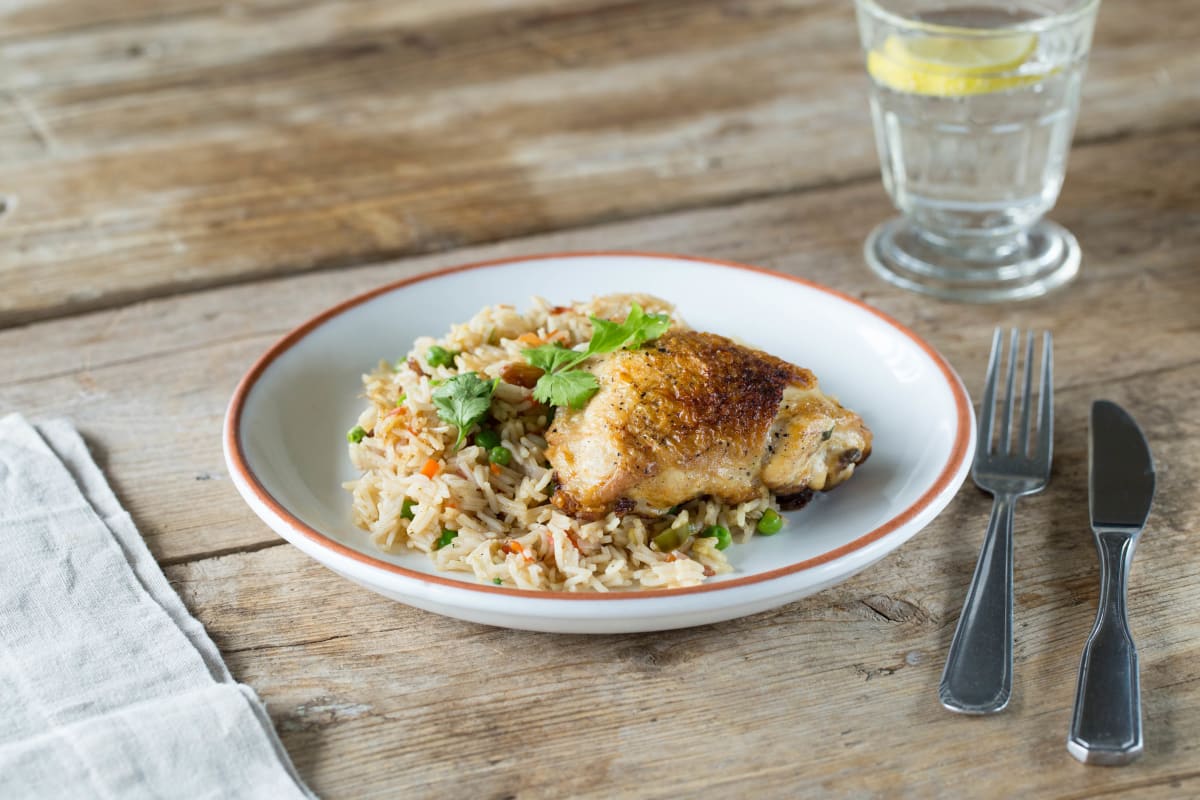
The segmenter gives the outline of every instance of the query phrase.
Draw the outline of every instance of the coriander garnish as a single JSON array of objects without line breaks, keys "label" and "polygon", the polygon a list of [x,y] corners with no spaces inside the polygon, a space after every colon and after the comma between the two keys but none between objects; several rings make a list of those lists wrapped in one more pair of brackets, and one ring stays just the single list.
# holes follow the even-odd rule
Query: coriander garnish
[{"label": "coriander garnish", "polygon": [[455,451],[461,445],[471,427],[484,418],[489,410],[494,391],[499,382],[498,378],[488,381],[480,379],[475,372],[468,372],[447,379],[432,392],[432,399],[439,417],[444,421],[456,426],[458,430],[458,436],[454,446]]},{"label": "coriander garnish", "polygon": [[662,335],[671,326],[668,314],[646,314],[639,304],[633,303],[629,314],[622,324],[594,317],[590,318],[593,324],[593,334],[586,349],[581,351],[571,350],[554,343],[522,351],[531,365],[544,370],[533,390],[534,399],[552,406],[567,405],[576,410],[581,409],[599,389],[599,384],[593,373],[574,368],[591,356],[613,352],[623,348],[634,349]]}]

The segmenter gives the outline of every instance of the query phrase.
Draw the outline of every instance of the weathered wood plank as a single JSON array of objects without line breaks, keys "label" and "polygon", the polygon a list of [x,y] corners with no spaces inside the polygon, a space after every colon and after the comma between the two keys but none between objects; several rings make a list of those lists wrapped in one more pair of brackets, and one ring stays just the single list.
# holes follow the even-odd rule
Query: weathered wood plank
[{"label": "weathered wood plank", "polygon": [[[328,70],[332,60],[361,58],[379,51],[419,46],[410,58],[430,60],[432,41],[424,41],[421,29],[435,29],[450,37],[479,36],[480,19],[495,21],[501,34],[504,19],[552,17],[595,8],[597,3],[515,0],[506,4],[500,17],[491,4],[477,0],[446,0],[436,3],[389,3],[376,0],[259,0],[234,4],[197,0],[177,0],[171,4],[148,3],[143,7],[119,1],[113,9],[94,4],[83,7],[95,12],[92,19],[77,13],[75,22],[65,19],[41,35],[26,33],[14,36],[11,24],[0,31],[0,47],[9,68],[0,78],[0,86],[9,91],[47,91],[53,106],[117,100],[135,94],[182,88],[216,88],[232,79],[247,84],[260,83],[293,69]],[[472,64],[458,63],[464,83],[479,76]],[[105,144],[105,131],[98,130],[90,141]],[[447,84],[445,77],[432,85]]]},{"label": "weathered wood plank", "polygon": [[[1200,521],[1200,271],[1200,59],[1193,48],[1200,20],[1169,1],[1105,3],[1080,132],[1058,218],[1079,235],[1086,261],[1078,284],[1031,305],[976,308],[933,302],[882,285],[861,264],[861,241],[890,210],[875,175],[849,5],[830,2],[537,2],[384,3],[300,0],[59,3],[27,0],[0,8],[0,191],[17,199],[0,217],[0,322],[115,305],[122,307],[0,331],[0,412],[73,416],[185,602],[210,630],[237,676],[259,690],[303,775],[323,797],[889,796],[1178,797],[1200,794],[1200,679],[1193,544]],[[220,418],[237,377],[274,338],[311,314],[357,291],[448,263],[538,251],[617,247],[689,252],[774,266],[865,298],[929,338],[977,390],[992,325],[1050,327],[1056,334],[1056,462],[1050,491],[1022,502],[1017,519],[1017,695],[1007,713],[984,721],[949,715],[936,705],[936,684],[985,525],[989,499],[968,486],[922,535],[860,576],[796,605],[716,626],[642,636],[547,636],[459,623],[389,602],[340,579],[276,539],[235,496],[220,459]],[[1128,405],[1147,431],[1159,466],[1159,493],[1131,580],[1130,613],[1141,651],[1148,755],[1123,770],[1085,769],[1066,756],[1064,741],[1079,653],[1093,617],[1098,586],[1086,515],[1086,418],[1089,401],[1103,395]],[[714,202],[721,204],[400,261],[272,280],[260,277]],[[230,281],[241,285],[126,305],[128,300]]]},{"label": "weathered wood plank", "polygon": [[[0,102],[0,188],[8,199],[0,231],[0,325],[266,275],[340,266],[609,220],[854,180],[871,182],[876,169],[852,11],[846,2],[628,2],[526,3],[498,10],[488,3],[400,4],[375,0],[360,4],[327,3],[265,4],[241,15],[204,11],[0,44],[0,84],[10,88]],[[1200,32],[1200,17],[1175,13],[1176,0],[1104,5],[1079,130],[1085,139],[1200,122],[1200,55],[1191,44]]]},{"label": "weathered wood plank", "polygon": [[[276,13],[319,4],[334,5],[327,0],[238,0],[232,3],[225,0],[92,0],[82,3],[71,0],[13,0],[0,7],[0,42],[59,39],[82,33],[138,30],[184,19],[196,20],[216,16],[241,16]],[[411,3],[412,6],[448,6],[456,4],[460,0],[441,0],[436,4]],[[477,0],[467,0],[477,6]],[[418,15],[422,9],[414,8]]]},{"label": "weathered wood plank", "polygon": [[31,38],[60,36],[65,33],[111,26],[127,26],[177,15],[215,10],[220,4],[211,0],[93,0],[87,3],[78,3],[67,0],[17,0],[0,6],[0,42]]},{"label": "weathered wood plank", "polygon": [[133,305],[121,309],[0,331],[0,412],[16,409],[39,415],[69,414],[101,449],[111,479],[159,560],[174,561],[271,543],[275,536],[237,500],[226,478],[220,447],[220,425],[228,398],[240,375],[274,339],[312,314],[356,292],[437,266],[518,253],[613,247],[684,252],[763,264],[824,283],[868,300],[928,337],[956,365],[972,392],[982,384],[986,343],[995,324],[1053,328],[1058,342],[1057,377],[1061,386],[1092,385],[1097,393],[1194,362],[1200,352],[1200,274],[1193,266],[1200,257],[1200,155],[1186,131],[1079,148],[1058,217],[1078,234],[1086,255],[1082,279],[1062,294],[1029,305],[979,308],[934,302],[892,289],[871,277],[861,262],[860,245],[871,225],[890,213],[881,188],[871,184],[611,225],[396,263],[252,284]]},{"label": "weathered wood plank", "polygon": [[[1136,410],[1160,464],[1160,492],[1131,580],[1130,613],[1141,651],[1147,749],[1144,760],[1118,771],[1082,767],[1064,749],[1078,659],[1095,611],[1098,567],[1086,519],[1086,415],[1099,387],[1086,382],[1058,391],[1058,445],[1052,489],[1022,502],[1017,517],[1015,699],[1005,714],[987,720],[948,714],[936,702],[936,688],[948,642],[971,575],[991,500],[966,488],[935,523],[884,561],[834,589],[776,611],[704,628],[633,636],[553,636],[495,629],[444,619],[392,603],[346,582],[289,546],[178,565],[167,573],[212,634],[237,676],[259,690],[302,773],[322,796],[669,797],[721,794],[761,797],[832,796],[1086,797],[1137,790],[1138,796],[1177,797],[1200,791],[1200,639],[1181,611],[1200,604],[1192,563],[1194,533],[1200,523],[1200,410],[1190,400],[1198,385],[1193,364],[1162,371],[1151,381],[1106,381],[1102,393]],[[1064,362],[1078,354],[1059,343]]]}]

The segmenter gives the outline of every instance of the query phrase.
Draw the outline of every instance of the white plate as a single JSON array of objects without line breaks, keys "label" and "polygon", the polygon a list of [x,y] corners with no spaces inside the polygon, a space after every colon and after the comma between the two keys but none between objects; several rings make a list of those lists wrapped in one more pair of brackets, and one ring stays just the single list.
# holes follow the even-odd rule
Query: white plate
[{"label": "white plate", "polygon": [[[902,325],[855,299],[809,282],[744,265],[665,255],[618,253],[580,253],[528,257],[458,267],[385,286],[331,308],[285,336],[250,369],[233,395],[225,422],[225,457],[236,487],[255,512],[281,536],[334,571],[388,597],[434,612],[491,625],[555,632],[626,632],[677,628],[735,618],[785,604],[848,578],[910,539],[946,506],[966,476],[974,442],[974,412],[960,380],[942,357]],[[726,551],[735,571],[693,588],[581,594],[527,591],[479,584],[468,574],[436,572],[425,554],[381,554],[350,520],[350,500],[340,483],[356,477],[343,440],[362,408],[360,377],[381,359],[393,360],[407,352],[417,335],[440,335],[489,304],[508,303],[526,309],[533,294],[558,302],[584,300],[604,292],[650,292],[671,301],[693,327],[735,337],[814,371],[825,390],[862,415],[875,434],[872,457],[847,484],[791,514],[783,535],[756,538]]]}]

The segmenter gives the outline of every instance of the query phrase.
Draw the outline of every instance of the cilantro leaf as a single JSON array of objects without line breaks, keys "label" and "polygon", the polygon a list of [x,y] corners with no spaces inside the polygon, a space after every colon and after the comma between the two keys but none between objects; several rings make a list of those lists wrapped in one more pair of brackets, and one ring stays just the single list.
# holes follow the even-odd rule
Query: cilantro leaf
[{"label": "cilantro leaf", "polygon": [[582,370],[568,370],[555,373],[548,372],[540,378],[535,386],[533,396],[538,401],[553,406],[567,405],[576,410],[580,410],[599,389],[599,382],[592,373]]},{"label": "cilantro leaf", "polygon": [[[671,321],[668,315],[664,313],[643,315],[637,327],[633,332],[629,341],[625,346],[630,349],[636,349],[646,342],[656,339],[662,335],[668,330]],[[640,307],[635,302],[634,307],[641,311]]]},{"label": "cilantro leaf", "polygon": [[454,446],[455,451],[460,447],[469,429],[486,415],[490,407],[492,396],[500,379],[488,381],[480,379],[475,372],[468,372],[447,379],[432,392],[432,399],[439,417],[444,421],[458,427],[458,437]]},{"label": "cilantro leaf", "polygon": [[545,371],[534,387],[534,400],[553,406],[567,405],[576,410],[580,410],[599,389],[599,382],[591,372],[573,368],[591,356],[613,352],[623,348],[636,348],[666,332],[672,322],[667,314],[647,314],[641,306],[634,302],[624,322],[618,323],[592,316],[593,334],[585,351],[570,350],[555,343],[521,351],[530,364]]},{"label": "cilantro leaf", "polygon": [[668,314],[646,314],[640,305],[634,302],[624,323],[616,323],[591,316],[593,327],[593,335],[587,350],[588,355],[612,352],[622,348],[635,349],[646,342],[659,337],[669,328],[670,320]]},{"label": "cilantro leaf", "polygon": [[[626,326],[629,320],[624,323],[618,323],[595,317],[590,317],[593,327],[593,334],[586,351],[589,355],[613,352],[621,348],[630,337],[630,331]],[[630,312],[630,320],[634,317],[634,312]]]},{"label": "cilantro leaf", "polygon": [[589,354],[568,349],[558,344],[547,344],[535,348],[521,350],[523,354],[531,365],[539,368],[548,373],[571,368],[586,358]]}]

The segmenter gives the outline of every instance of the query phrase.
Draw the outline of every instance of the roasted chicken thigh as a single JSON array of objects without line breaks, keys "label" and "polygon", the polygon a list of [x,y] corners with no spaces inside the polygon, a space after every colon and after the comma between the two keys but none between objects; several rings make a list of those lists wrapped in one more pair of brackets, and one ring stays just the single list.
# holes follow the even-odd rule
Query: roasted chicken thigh
[{"label": "roasted chicken thigh", "polygon": [[872,435],[860,417],[820,391],[816,377],[808,370],[714,334],[674,329],[636,350],[622,350],[589,360],[584,366],[599,380],[600,389],[580,411],[560,407],[547,436],[547,455],[556,474],[555,506],[576,517],[595,520],[611,512],[655,515],[702,495],[728,503],[746,502],[758,496],[764,487],[776,493],[782,507],[799,507],[816,491],[825,491],[846,480],[870,453]]}]

